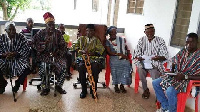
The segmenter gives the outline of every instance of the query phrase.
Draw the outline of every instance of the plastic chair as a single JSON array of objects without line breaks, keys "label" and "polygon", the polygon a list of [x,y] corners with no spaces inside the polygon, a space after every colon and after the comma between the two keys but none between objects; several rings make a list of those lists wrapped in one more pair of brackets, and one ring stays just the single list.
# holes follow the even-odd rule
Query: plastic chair
[{"label": "plastic chair", "polygon": [[27,83],[27,77],[26,77],[23,84],[23,91],[26,91]]},{"label": "plastic chair", "polygon": [[[139,76],[138,69],[137,67],[136,67],[135,71],[136,69],[135,74],[135,93],[138,93],[139,83],[140,79]],[[161,105],[160,102],[156,101],[156,108],[159,109],[160,109]],[[163,64],[165,68],[165,71],[169,71],[169,69],[167,69],[167,62],[166,62]],[[149,72],[147,72],[147,76],[145,77],[151,77]]]},{"label": "plastic chair", "polygon": [[[135,93],[138,93],[139,84],[140,78],[139,77],[138,68],[136,67],[135,71],[136,69],[135,74]],[[165,71],[169,71],[169,69],[167,69],[167,63],[168,62],[164,63]],[[145,77],[151,77],[149,73],[150,72],[147,72],[147,76]]]},{"label": "plastic chair", "polygon": [[[109,59],[110,61],[110,56],[108,55],[106,55],[106,68],[105,77],[106,83],[106,87],[109,87],[110,81],[110,77],[111,71],[110,67],[110,63]],[[132,64],[132,56],[130,53],[128,57],[129,57],[130,64]],[[130,87],[130,85],[127,86]]]},{"label": "plastic chair", "polygon": [[[177,97],[177,112],[184,112],[186,103],[188,96],[189,98],[191,94],[190,93],[192,89],[193,86],[200,86],[200,81],[194,80],[190,80],[190,81],[187,87],[187,91],[183,93],[183,92],[178,94]],[[195,112],[198,112],[198,94],[195,98]]]}]

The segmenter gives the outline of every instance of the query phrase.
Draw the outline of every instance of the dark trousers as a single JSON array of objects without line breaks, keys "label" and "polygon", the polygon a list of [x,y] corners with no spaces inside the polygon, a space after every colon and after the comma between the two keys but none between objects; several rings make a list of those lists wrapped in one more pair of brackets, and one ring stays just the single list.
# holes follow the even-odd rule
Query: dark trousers
[{"label": "dark trousers", "polygon": [[22,74],[18,77],[17,81],[22,85],[23,85],[24,81],[28,74],[29,76],[30,72],[30,69],[28,68],[26,68]]},{"label": "dark trousers", "polygon": [[0,72],[0,88],[4,88],[6,86],[7,82],[4,78],[2,72]]},{"label": "dark trousers", "polygon": [[31,49],[30,54],[31,59],[32,57],[32,64],[31,69],[34,70],[36,69],[37,65],[36,57],[37,51],[35,49]]},{"label": "dark trousers", "polygon": [[72,54],[68,51],[66,52],[67,66],[67,71],[68,75],[72,74],[70,73],[70,69],[72,62]]},{"label": "dark trousers", "polygon": [[[30,72],[30,69],[28,68],[27,67],[21,75],[20,75],[16,81],[20,83],[19,84],[23,85],[24,81],[28,74],[29,76]],[[3,74],[0,70],[0,88],[5,87],[5,86],[7,83],[7,82],[3,76]]]},{"label": "dark trousers", "polygon": [[[86,80],[87,82],[86,74],[87,70],[85,66],[85,63],[84,62],[80,62],[78,66],[79,75],[80,83],[81,81],[82,91],[83,93],[87,93],[87,89]],[[97,62],[93,62],[95,63],[91,63],[91,67],[92,73],[95,83],[95,90],[97,90],[97,88],[98,76],[100,72],[99,65]]]}]

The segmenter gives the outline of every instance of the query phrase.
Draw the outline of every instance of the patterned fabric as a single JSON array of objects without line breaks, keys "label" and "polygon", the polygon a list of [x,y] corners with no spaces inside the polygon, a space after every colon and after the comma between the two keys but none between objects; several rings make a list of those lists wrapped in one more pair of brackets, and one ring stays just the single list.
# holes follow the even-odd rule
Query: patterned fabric
[{"label": "patterned fabric", "polygon": [[[37,61],[40,62],[53,63],[52,56],[51,58],[50,53],[55,53],[58,55],[54,56],[54,64],[56,67],[56,71],[54,71],[58,74],[61,74],[61,70],[62,72],[65,67],[66,69],[66,61],[64,57],[66,46],[66,44],[60,31],[56,30],[55,31],[52,36],[48,36],[46,31],[47,30],[43,29],[39,31],[38,31],[33,38],[33,48],[37,50]],[[43,45],[43,44],[40,43],[43,42],[48,41],[46,40],[50,40],[50,42],[49,43],[45,45],[45,49],[40,52],[39,52],[41,49]]]},{"label": "patterned fabric", "polygon": [[[90,56],[90,60],[93,61],[98,61],[98,60],[100,61],[103,57],[101,56],[104,52],[105,49],[101,42],[98,38],[94,37],[93,36],[90,40],[88,37],[81,36],[81,38],[80,36],[76,43],[73,43],[72,49],[75,50],[83,50],[87,49],[89,53],[94,52],[100,56]],[[78,59],[82,60],[82,54],[80,53],[78,53]]]},{"label": "patterned fabric", "polygon": [[[149,56],[154,56],[152,55],[159,56],[164,56],[167,60],[168,58],[168,53],[166,45],[164,40],[160,37],[155,36],[155,37],[150,43],[147,36],[143,36],[143,37],[139,39],[138,44],[134,52],[133,57],[140,57],[144,55]],[[159,61],[156,61],[152,60],[152,65],[156,68],[158,68],[160,72],[164,72],[162,71],[164,70],[163,63]],[[137,66],[142,66],[141,63],[137,63]]]},{"label": "patterned fabric", "polygon": [[29,59],[28,57],[30,49],[28,46],[26,38],[21,34],[16,33],[15,37],[11,39],[5,34],[2,34],[0,38],[0,55],[7,52],[17,52],[17,56],[13,59],[12,60],[8,60],[4,58],[1,58],[0,61],[0,68],[3,72],[7,72],[5,71],[7,67],[10,68],[11,74],[15,76],[19,76],[23,73],[25,69],[30,67],[29,63]]},{"label": "patterned fabric", "polygon": [[[119,59],[119,57],[117,56],[110,56],[110,63],[112,79],[112,84],[114,85],[118,84],[129,85],[132,83],[132,77],[130,73],[131,73],[132,68],[130,64],[129,60],[123,59]],[[111,52],[119,53],[123,53],[123,54],[127,55],[126,52],[124,54],[122,49],[125,49],[125,42],[124,38],[118,37],[115,40],[117,41],[113,43],[115,44],[113,44],[110,40],[106,40],[106,46],[108,46],[110,48]],[[121,47],[123,46],[124,48]],[[118,50],[119,49],[121,50]]]},{"label": "patterned fabric", "polygon": [[26,27],[27,28],[22,29],[20,33],[24,35],[25,38],[27,38],[28,44],[30,47],[32,42],[31,32],[32,34],[31,30]]},{"label": "patterned fabric", "polygon": [[[180,72],[184,75],[199,75],[200,71],[200,49],[196,51],[193,53],[189,54],[187,50],[185,48],[183,49],[172,58],[172,62],[175,63],[176,63],[175,72]],[[175,78],[167,75],[162,76],[164,77],[160,77],[163,79],[161,83],[160,84],[165,91],[169,86],[173,86],[177,91],[182,92],[186,92],[187,86],[189,82],[189,80],[183,80],[177,81],[174,79]]]}]

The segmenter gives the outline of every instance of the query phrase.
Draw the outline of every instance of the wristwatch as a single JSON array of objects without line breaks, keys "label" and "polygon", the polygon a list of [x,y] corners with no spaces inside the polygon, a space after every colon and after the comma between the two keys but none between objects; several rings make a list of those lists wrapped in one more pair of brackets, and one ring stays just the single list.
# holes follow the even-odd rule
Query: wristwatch
[{"label": "wristwatch", "polygon": [[185,79],[188,80],[188,75],[185,75]]}]

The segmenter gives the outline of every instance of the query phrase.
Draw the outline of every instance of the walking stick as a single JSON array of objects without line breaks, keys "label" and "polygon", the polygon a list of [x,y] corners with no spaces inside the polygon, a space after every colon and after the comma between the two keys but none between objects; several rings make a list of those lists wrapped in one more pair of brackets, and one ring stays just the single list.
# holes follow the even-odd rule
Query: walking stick
[{"label": "walking stick", "polygon": [[[13,93],[14,102],[16,102],[17,100],[15,96],[15,92],[13,90],[14,87],[13,87],[13,84],[12,84],[12,76],[10,72],[11,71],[11,69],[9,70],[9,65],[10,65],[9,62],[7,62],[8,64],[6,67],[7,68],[7,72],[9,74],[9,77],[10,77],[10,83],[11,83],[12,93]],[[11,66],[10,67],[11,67]]]},{"label": "walking stick", "polygon": [[[85,67],[86,67],[88,74],[88,78],[91,85],[92,87],[94,98],[97,103],[97,94],[95,89],[95,82],[93,76],[92,76],[91,63],[90,63],[90,59],[88,55],[82,55],[82,57],[85,63]],[[85,57],[87,57],[85,58]],[[87,59],[86,59],[87,58]]]},{"label": "walking stick", "polygon": [[[54,85],[54,97],[56,97],[57,96],[56,91],[56,77],[54,72],[53,71],[54,68],[52,68],[52,75],[54,75],[54,83],[53,81]],[[53,63],[54,65],[54,61],[55,61],[53,56]]]}]

